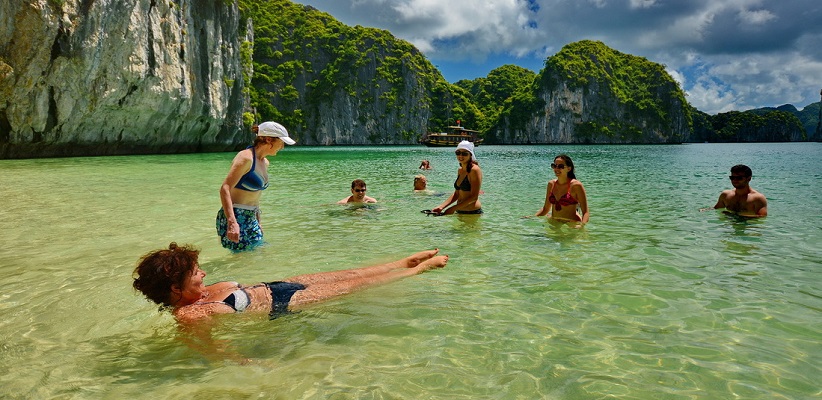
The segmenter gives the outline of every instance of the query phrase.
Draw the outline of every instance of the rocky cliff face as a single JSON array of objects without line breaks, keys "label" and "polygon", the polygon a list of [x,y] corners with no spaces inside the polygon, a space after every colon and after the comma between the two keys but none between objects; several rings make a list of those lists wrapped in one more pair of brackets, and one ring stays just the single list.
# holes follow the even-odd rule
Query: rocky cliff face
[{"label": "rocky cliff face", "polygon": [[[516,121],[509,115],[503,115],[502,123],[496,125],[496,142],[522,144],[555,143],[680,143],[688,140],[690,133],[690,110],[679,87],[660,65],[635,56],[619,53],[599,42],[583,41],[570,44],[546,61],[546,67],[539,75],[534,94],[533,108],[526,118]],[[524,115],[521,109],[517,114]]]},{"label": "rocky cliff face", "polygon": [[688,139],[690,130],[685,113],[685,104],[664,94],[668,90],[677,90],[674,86],[653,95],[663,104],[667,112],[667,118],[660,119],[657,115],[649,115],[631,104],[622,102],[607,89],[608,83],[595,81],[584,87],[570,87],[567,81],[563,81],[554,89],[543,88],[538,95],[545,103],[545,107],[526,127],[523,137],[514,140],[525,140],[532,143],[680,143]]},{"label": "rocky cliff face", "polygon": [[[815,132],[815,134],[812,138],[812,140],[821,141],[822,141],[822,101],[821,99],[819,106],[819,112],[817,124]],[[820,95],[822,98],[822,90],[820,90]]]},{"label": "rocky cliff face", "polygon": [[286,0],[270,0],[263,7],[256,2],[242,0],[240,4],[245,15],[255,20],[255,39],[254,52],[255,74],[251,84],[252,104],[262,120],[275,120],[282,123],[301,145],[356,145],[413,144],[426,131],[432,119],[452,119],[447,106],[438,114],[433,111],[432,102],[441,101],[449,105],[454,103],[453,97],[440,73],[409,43],[398,39],[386,31],[370,28],[346,26],[327,14],[308,6],[299,5]]},{"label": "rocky cliff face", "polygon": [[237,6],[225,1],[117,0],[88,1],[70,0],[19,0],[0,2],[0,158],[10,158],[229,150],[250,139],[242,128],[243,86],[239,31],[239,18]]},{"label": "rocky cliff face", "polygon": [[[306,57],[315,72],[305,71],[292,83],[301,96],[293,100],[285,99],[281,96],[272,97],[272,104],[283,110],[301,110],[304,117],[303,124],[293,124],[294,135],[302,145],[358,145],[415,144],[419,135],[426,131],[426,125],[431,117],[429,104],[431,95],[429,79],[422,76],[409,59],[386,57],[386,48],[363,48],[362,56],[365,61],[359,68],[352,70],[338,64],[333,55],[319,55],[315,53]],[[330,70],[338,71],[332,81],[325,81],[321,75]]]},{"label": "rocky cliff face", "polygon": [[712,116],[702,113],[695,120],[694,129],[691,137],[694,142],[779,142],[804,141],[809,139],[801,121],[794,113],[797,109],[791,105],[785,105],[778,109],[768,108],[749,110],[744,112],[734,111],[716,114]]}]

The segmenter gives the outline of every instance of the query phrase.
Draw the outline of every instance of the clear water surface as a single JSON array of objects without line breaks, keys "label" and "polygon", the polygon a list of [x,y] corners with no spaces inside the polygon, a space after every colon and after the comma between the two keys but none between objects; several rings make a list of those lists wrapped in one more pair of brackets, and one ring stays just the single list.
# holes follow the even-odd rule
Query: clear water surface
[{"label": "clear water surface", "polygon": [[[732,399],[819,399],[822,352],[822,145],[818,144],[709,144],[642,146],[479,146],[476,151],[484,172],[482,203],[486,214],[480,217],[426,217],[419,210],[434,208],[451,189],[457,166],[453,150],[416,147],[288,147],[270,161],[271,186],[261,198],[267,245],[253,252],[232,254],[220,247],[213,228],[220,186],[234,153],[0,161],[0,398],[87,398],[470,399]],[[272,321],[251,314],[218,317],[211,331],[224,350],[253,359],[249,365],[211,359],[187,345],[169,314],[160,312],[131,289],[131,273],[139,256],[172,241],[199,245],[207,281],[232,280],[250,283],[392,260],[422,249],[439,248],[452,259],[446,268],[331,301]],[[543,203],[553,155],[570,153],[589,195],[591,222],[581,230],[531,217]],[[769,217],[746,222],[701,208],[713,206],[721,190],[729,188],[729,167],[745,162],[755,171],[752,186],[769,197]],[[365,179],[379,206],[360,210],[337,205],[354,178]],[[433,195],[412,194],[412,180],[421,159],[430,159],[434,169],[426,172]]]}]

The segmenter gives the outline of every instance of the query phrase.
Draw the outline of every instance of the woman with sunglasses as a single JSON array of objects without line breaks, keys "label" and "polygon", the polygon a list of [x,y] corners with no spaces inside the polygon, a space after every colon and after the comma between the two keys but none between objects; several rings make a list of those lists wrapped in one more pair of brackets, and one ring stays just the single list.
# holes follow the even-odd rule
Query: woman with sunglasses
[{"label": "woman with sunglasses", "polygon": [[455,213],[460,214],[483,214],[481,204],[478,197],[481,192],[482,176],[482,172],[474,154],[474,146],[472,142],[468,141],[462,141],[458,144],[455,154],[460,166],[458,170],[458,175],[454,185],[454,193],[441,204],[430,211],[435,215],[446,215]]},{"label": "woman with sunglasses", "polygon": [[576,179],[574,172],[574,167],[572,159],[568,155],[563,154],[556,156],[551,166],[557,178],[548,182],[545,201],[543,207],[537,212],[536,216],[542,216],[546,215],[550,212],[552,219],[568,221],[575,221],[587,223],[589,219],[589,212],[586,193],[584,187],[580,181]]},{"label": "woman with sunglasses", "polygon": [[235,251],[249,250],[263,243],[263,231],[261,226],[259,205],[262,191],[269,186],[268,171],[269,161],[266,157],[275,155],[287,145],[295,144],[284,127],[278,123],[269,121],[253,127],[252,131],[257,135],[253,144],[236,155],[228,173],[220,188],[220,198],[222,207],[218,212],[216,219],[216,227],[223,247]]}]

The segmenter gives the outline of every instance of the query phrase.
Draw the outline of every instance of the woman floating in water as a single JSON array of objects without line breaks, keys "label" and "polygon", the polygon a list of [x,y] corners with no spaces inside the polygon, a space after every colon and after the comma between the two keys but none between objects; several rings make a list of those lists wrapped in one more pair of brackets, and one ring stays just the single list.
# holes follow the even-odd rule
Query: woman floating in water
[{"label": "woman floating in water", "polygon": [[437,256],[438,250],[423,251],[390,263],[355,269],[301,275],[274,282],[243,285],[236,282],[219,282],[209,285],[203,283],[206,272],[200,269],[198,262],[199,250],[189,245],[180,246],[172,242],[168,248],[149,252],[141,258],[134,272],[133,287],[154,302],[170,309],[177,320],[182,323],[191,323],[216,314],[239,313],[244,312],[267,313],[272,317],[309,304],[323,301],[358,290],[383,284],[445,266],[449,256]]},{"label": "woman floating in water", "polygon": [[[589,212],[586,194],[583,184],[575,177],[573,161],[568,155],[563,154],[556,156],[551,166],[557,178],[548,182],[545,201],[543,207],[537,212],[536,216],[542,216],[546,215],[550,212],[552,219],[568,221],[578,221],[583,223],[587,223],[589,219]],[[581,210],[581,214],[577,211]]]},{"label": "woman floating in water", "polygon": [[286,144],[291,145],[295,144],[284,127],[276,122],[265,122],[251,129],[257,134],[254,143],[246,149],[239,152],[235,157],[228,173],[220,188],[220,198],[222,207],[218,212],[216,219],[217,232],[221,239],[222,246],[234,251],[250,250],[263,243],[263,233],[259,205],[262,191],[268,187],[268,156],[275,156]]},{"label": "woman floating in water", "polygon": [[[482,172],[474,154],[474,144],[468,141],[463,141],[458,144],[455,154],[460,166],[458,170],[458,175],[454,185],[454,193],[438,206],[430,211],[436,215],[446,215],[455,213],[462,214],[483,214],[481,204],[478,197],[481,192],[482,177]],[[453,202],[455,204],[449,207]]]}]

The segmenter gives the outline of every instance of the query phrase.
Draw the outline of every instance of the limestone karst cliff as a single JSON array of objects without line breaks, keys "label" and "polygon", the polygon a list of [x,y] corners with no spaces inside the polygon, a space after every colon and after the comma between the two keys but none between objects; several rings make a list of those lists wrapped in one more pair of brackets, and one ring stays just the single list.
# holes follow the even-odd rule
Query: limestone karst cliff
[{"label": "limestone karst cliff", "polygon": [[240,49],[246,29],[241,25],[237,6],[229,1],[149,0],[15,0],[0,2],[0,158],[10,158],[176,152],[182,151],[227,150],[249,140],[242,127],[243,85]]},{"label": "limestone karst cliff", "polygon": [[797,111],[792,105],[780,107],[782,110],[771,108],[756,109],[743,112],[735,111],[720,113],[711,116],[697,111],[693,114],[700,116],[695,119],[694,127],[691,137],[694,142],[776,142],[807,141],[809,136],[805,131],[800,120],[790,109]]},{"label": "limestone karst cliff", "polygon": [[[813,140],[820,141],[822,141],[822,99],[819,104],[818,117],[817,124],[815,132],[815,135],[813,136]],[[822,98],[822,90],[820,90],[820,95]]]},{"label": "limestone karst cliff", "polygon": [[639,57],[618,52],[600,42],[584,40],[566,45],[560,52],[548,58],[534,84],[503,114],[489,133],[489,143],[680,143],[688,140],[691,122],[690,109],[680,88],[661,65]]},{"label": "limestone karst cliff", "polygon": [[[0,158],[188,152],[234,150],[250,142],[251,134],[242,126],[257,120],[276,120],[284,124],[301,145],[413,144],[425,132],[442,130],[459,118],[466,127],[483,130],[487,144],[594,143],[677,143],[705,139],[691,129],[695,117],[702,128],[709,123],[686,103],[684,94],[662,65],[608,48],[604,43],[592,41],[573,42],[548,59],[539,75],[508,65],[491,72],[488,77],[452,86],[416,47],[380,29],[346,26],[324,12],[286,0],[234,0],[212,1],[170,0],[13,0],[0,2]],[[785,140],[804,140],[778,124],[766,124],[757,138],[777,132]],[[819,127],[815,136],[809,131],[810,140],[821,140]]]},{"label": "limestone karst cliff", "polygon": [[471,112],[477,109],[469,100],[455,92],[457,88],[447,83],[437,69],[410,43],[396,38],[387,31],[370,28],[346,26],[327,14],[308,6],[299,5],[286,0],[273,0],[264,4],[251,0],[241,0],[243,14],[255,20],[255,38],[254,53],[255,75],[251,83],[252,104],[262,120],[273,119],[283,123],[301,145],[341,145],[414,144],[428,129],[439,129],[451,124],[455,118],[454,108],[459,108],[462,119],[469,122]]}]

